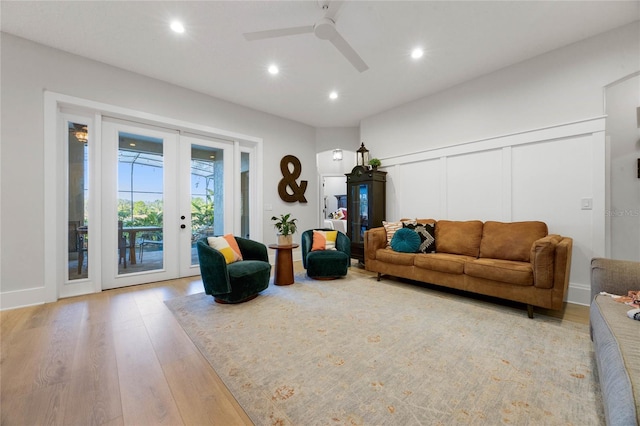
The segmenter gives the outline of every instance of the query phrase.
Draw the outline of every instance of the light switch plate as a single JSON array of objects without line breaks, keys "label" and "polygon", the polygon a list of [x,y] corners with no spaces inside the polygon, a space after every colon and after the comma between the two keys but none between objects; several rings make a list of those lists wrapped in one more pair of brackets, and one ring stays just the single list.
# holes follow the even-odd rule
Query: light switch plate
[{"label": "light switch plate", "polygon": [[591,210],[592,208],[592,198],[582,198],[581,201],[581,209],[584,210]]}]

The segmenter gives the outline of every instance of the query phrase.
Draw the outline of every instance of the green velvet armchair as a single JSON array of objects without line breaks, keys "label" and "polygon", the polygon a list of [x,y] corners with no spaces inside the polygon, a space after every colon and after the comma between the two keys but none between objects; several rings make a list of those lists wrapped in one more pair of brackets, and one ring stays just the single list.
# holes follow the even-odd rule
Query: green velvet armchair
[{"label": "green velvet armchair", "polygon": [[[311,251],[313,240],[313,229],[302,232],[301,238],[302,261],[309,277],[316,279],[332,279],[347,275],[348,267],[350,267],[351,249],[351,244],[350,239],[343,233],[337,230],[336,250],[327,250]],[[331,231],[330,229],[318,229],[316,230]]]},{"label": "green velvet armchair", "polygon": [[258,242],[238,237],[235,238],[244,259],[227,265],[223,254],[209,246],[206,237],[198,240],[197,245],[201,274],[206,294],[213,296],[215,301],[219,303],[238,303],[250,300],[254,298],[269,285],[271,266],[269,262],[266,246]]}]

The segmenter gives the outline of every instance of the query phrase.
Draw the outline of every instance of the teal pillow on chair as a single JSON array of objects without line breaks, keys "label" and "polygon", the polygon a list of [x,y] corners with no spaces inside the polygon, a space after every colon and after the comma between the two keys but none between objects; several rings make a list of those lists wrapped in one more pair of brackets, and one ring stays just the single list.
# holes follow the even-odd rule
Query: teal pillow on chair
[{"label": "teal pillow on chair", "polygon": [[413,230],[406,228],[401,228],[395,232],[390,244],[392,249],[397,252],[411,253],[415,253],[419,249],[421,242],[420,236]]}]

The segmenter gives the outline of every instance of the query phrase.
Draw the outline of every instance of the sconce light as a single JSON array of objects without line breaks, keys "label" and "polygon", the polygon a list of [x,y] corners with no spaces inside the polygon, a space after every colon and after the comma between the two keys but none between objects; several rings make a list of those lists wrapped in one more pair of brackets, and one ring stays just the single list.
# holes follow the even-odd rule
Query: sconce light
[{"label": "sconce light", "polygon": [[367,167],[369,162],[369,150],[365,147],[363,141],[360,148],[357,151],[357,164],[358,166]]},{"label": "sconce light", "polygon": [[333,161],[341,161],[343,158],[343,154],[341,149],[334,149],[333,152]]}]

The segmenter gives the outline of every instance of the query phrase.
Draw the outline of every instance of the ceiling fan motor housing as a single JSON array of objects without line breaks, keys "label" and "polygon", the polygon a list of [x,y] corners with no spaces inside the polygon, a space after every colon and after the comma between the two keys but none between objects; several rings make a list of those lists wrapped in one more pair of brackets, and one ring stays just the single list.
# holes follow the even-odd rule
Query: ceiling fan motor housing
[{"label": "ceiling fan motor housing", "polygon": [[333,38],[336,33],[335,22],[328,18],[321,18],[314,26],[314,34],[320,39],[325,40],[329,40]]}]

